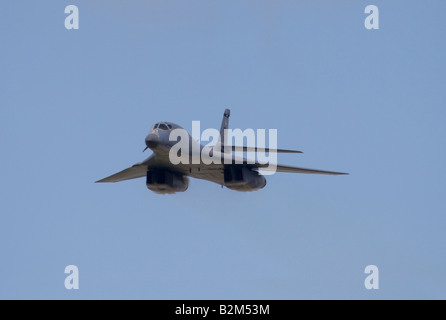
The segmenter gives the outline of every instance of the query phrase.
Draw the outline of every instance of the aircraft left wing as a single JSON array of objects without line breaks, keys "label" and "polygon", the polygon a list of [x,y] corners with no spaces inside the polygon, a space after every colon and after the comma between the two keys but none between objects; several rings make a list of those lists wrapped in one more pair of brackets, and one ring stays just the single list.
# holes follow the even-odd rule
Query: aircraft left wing
[{"label": "aircraft left wing", "polygon": [[97,183],[112,182],[117,182],[138,178],[145,177],[147,173],[147,165],[143,165],[137,164],[120,172],[98,181],[96,181]]},{"label": "aircraft left wing", "polygon": [[306,168],[296,167],[291,166],[277,165],[274,169],[274,167],[268,169],[268,165],[254,165],[260,170],[268,170],[272,171],[274,170],[277,172],[299,173],[308,174],[315,174],[336,175],[348,175],[348,173],[319,170]]},{"label": "aircraft left wing", "polygon": [[[268,164],[262,164],[257,162],[251,163],[245,158],[239,158],[234,155],[222,155],[222,163],[226,163],[237,166],[239,165],[246,166],[250,167],[254,169],[267,171],[286,172],[293,173],[314,174],[337,175],[347,175],[348,173],[339,172],[322,170],[313,169],[298,167],[281,165],[277,164],[276,166],[271,166]],[[299,153],[299,151],[291,151],[294,153]],[[292,150],[283,150],[289,152]]]},{"label": "aircraft left wing", "polygon": [[239,151],[246,152],[264,152],[271,153],[269,152],[278,153],[298,153],[300,154],[304,152],[295,150],[280,149],[260,148],[255,147],[237,146],[233,146],[229,148],[231,148],[233,152]]}]

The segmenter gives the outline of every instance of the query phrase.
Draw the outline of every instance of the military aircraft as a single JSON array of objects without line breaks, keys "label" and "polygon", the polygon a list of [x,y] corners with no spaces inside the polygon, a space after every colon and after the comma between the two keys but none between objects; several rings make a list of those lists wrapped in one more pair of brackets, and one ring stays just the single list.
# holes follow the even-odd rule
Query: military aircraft
[{"label": "military aircraft", "polygon": [[256,191],[266,186],[265,176],[261,174],[258,170],[274,170],[278,172],[335,175],[344,175],[348,173],[327,171],[280,165],[275,165],[271,168],[268,164],[263,164],[257,161],[249,161],[245,158],[235,157],[232,153],[238,151],[251,152],[303,153],[299,151],[279,149],[260,148],[240,146],[232,146],[227,150],[227,131],[229,122],[230,110],[226,109],[224,113],[218,142],[208,154],[222,158],[221,163],[205,164],[200,156],[199,163],[193,164],[193,162],[173,164],[169,156],[169,151],[178,141],[171,141],[169,138],[172,131],[177,129],[184,130],[191,145],[189,156],[191,159],[193,150],[203,151],[204,146],[195,141],[183,128],[176,124],[168,122],[159,122],[154,124],[145,139],[146,149],[150,148],[154,153],[145,160],[111,176],[98,181],[98,183],[113,182],[118,182],[137,178],[146,177],[146,185],[148,189],[160,194],[170,194],[187,191],[189,183],[189,177],[210,181],[236,191]]}]

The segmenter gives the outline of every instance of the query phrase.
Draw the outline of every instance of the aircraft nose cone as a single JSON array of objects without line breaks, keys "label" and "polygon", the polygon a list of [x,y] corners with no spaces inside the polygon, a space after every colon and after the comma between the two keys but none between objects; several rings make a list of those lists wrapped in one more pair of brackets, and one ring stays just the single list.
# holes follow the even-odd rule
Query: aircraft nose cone
[{"label": "aircraft nose cone", "polygon": [[154,148],[158,145],[160,140],[159,139],[158,135],[151,133],[145,139],[145,143],[148,149],[149,148]]}]

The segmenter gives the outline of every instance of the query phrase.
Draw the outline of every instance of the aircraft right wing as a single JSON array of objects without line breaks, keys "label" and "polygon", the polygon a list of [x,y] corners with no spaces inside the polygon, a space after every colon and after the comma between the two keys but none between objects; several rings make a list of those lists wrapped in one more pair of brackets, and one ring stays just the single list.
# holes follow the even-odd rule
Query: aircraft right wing
[{"label": "aircraft right wing", "polygon": [[131,167],[117,173],[101,180],[95,182],[98,182],[96,183],[113,182],[117,182],[138,178],[145,177],[147,173],[147,165],[140,165],[138,164]]}]

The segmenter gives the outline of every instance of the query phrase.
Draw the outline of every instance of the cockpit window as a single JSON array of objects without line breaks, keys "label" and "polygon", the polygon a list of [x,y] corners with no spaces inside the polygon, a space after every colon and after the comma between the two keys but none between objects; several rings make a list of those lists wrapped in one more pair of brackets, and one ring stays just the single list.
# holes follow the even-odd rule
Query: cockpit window
[{"label": "cockpit window", "polygon": [[159,129],[164,130],[172,130],[172,128],[173,128],[171,124],[165,123],[158,123],[154,124],[151,130]]}]

